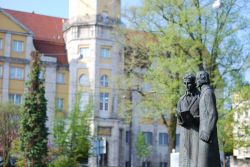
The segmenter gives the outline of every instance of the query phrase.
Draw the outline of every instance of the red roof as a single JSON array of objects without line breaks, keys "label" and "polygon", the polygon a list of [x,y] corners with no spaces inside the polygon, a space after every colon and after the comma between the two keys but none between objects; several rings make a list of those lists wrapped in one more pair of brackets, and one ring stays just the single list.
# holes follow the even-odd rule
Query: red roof
[{"label": "red roof", "polygon": [[[65,44],[63,43],[58,43],[46,41],[40,40],[34,40],[34,45],[36,49],[42,53],[43,53],[47,56],[53,57],[57,58],[57,62],[64,65],[68,64],[67,55],[65,48]],[[42,51],[44,52],[41,52]]]},{"label": "red roof", "polygon": [[57,58],[59,64],[68,64],[67,57],[63,35],[63,22],[67,19],[55,17],[42,15],[40,14],[30,13],[12,10],[8,9],[4,9],[4,11],[11,15],[20,22],[28,28],[34,33],[34,45],[37,50],[42,53],[47,54],[47,56],[51,56]]}]

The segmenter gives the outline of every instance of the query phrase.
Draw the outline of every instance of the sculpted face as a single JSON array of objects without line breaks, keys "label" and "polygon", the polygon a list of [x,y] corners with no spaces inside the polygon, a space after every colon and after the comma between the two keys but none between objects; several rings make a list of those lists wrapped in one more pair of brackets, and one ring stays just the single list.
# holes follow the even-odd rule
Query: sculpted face
[{"label": "sculpted face", "polygon": [[184,85],[185,85],[188,92],[190,92],[195,89],[196,85],[195,82],[194,82],[190,80],[184,80]]},{"label": "sculpted face", "polygon": [[200,87],[204,84],[209,84],[210,83],[209,74],[207,72],[203,71],[199,71],[197,74],[196,79],[196,83],[198,87]]}]

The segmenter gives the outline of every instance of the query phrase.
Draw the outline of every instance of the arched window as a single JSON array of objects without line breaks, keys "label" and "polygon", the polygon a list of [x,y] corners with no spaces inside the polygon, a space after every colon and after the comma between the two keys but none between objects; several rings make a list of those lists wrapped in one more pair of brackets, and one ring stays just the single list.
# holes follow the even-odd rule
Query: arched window
[{"label": "arched window", "polygon": [[83,74],[82,74],[79,79],[79,82],[81,86],[84,86],[89,84],[89,80],[87,75]]},{"label": "arched window", "polygon": [[107,75],[102,75],[100,79],[100,83],[102,87],[108,87],[109,84],[108,77]]}]

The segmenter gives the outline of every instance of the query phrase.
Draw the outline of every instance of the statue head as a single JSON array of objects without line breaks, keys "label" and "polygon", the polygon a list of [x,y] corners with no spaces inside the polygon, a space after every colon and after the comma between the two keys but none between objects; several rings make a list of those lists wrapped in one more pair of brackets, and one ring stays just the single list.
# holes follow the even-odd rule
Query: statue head
[{"label": "statue head", "polygon": [[199,71],[196,76],[196,82],[198,87],[200,87],[205,84],[210,84],[210,80],[209,75],[206,71]]},{"label": "statue head", "polygon": [[196,80],[195,75],[191,73],[188,73],[184,76],[183,81],[183,82],[186,87],[187,91],[189,91],[189,92],[195,89],[196,85]]}]

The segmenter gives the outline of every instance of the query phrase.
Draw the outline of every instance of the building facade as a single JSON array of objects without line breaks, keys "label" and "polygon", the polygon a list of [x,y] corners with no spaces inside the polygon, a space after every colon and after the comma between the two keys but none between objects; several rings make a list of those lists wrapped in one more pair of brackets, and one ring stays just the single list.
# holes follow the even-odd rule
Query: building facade
[{"label": "building facade", "polygon": [[[31,51],[36,50],[42,54],[42,60],[44,69],[41,76],[45,78],[45,95],[48,101],[47,107],[48,125],[50,132],[53,126],[53,121],[55,116],[66,117],[75,104],[77,95],[79,95],[80,101],[80,109],[84,110],[84,108],[93,98],[93,110],[94,114],[92,130],[94,136],[104,137],[106,140],[106,153],[101,156],[100,162],[103,166],[116,167],[126,167],[130,166],[137,167],[165,167],[169,166],[167,159],[168,134],[165,126],[157,121],[143,121],[138,113],[140,109],[135,107],[133,111],[132,125],[126,124],[120,117],[118,113],[119,107],[118,99],[120,95],[119,90],[115,84],[119,76],[123,74],[123,52],[122,37],[115,27],[120,26],[121,4],[121,0],[94,0],[90,2],[89,0],[69,0],[69,19],[60,18],[6,9],[0,9],[0,91],[0,96],[2,101],[11,101],[16,104],[21,104],[25,81],[28,79],[30,56]],[[143,133],[147,144],[150,146],[150,154],[148,158],[142,160],[137,155],[135,145],[139,131]],[[89,157],[89,166],[93,167],[97,166],[97,162],[96,157]],[[133,103],[137,103],[140,99],[140,95],[133,91]]]}]

